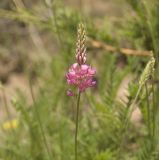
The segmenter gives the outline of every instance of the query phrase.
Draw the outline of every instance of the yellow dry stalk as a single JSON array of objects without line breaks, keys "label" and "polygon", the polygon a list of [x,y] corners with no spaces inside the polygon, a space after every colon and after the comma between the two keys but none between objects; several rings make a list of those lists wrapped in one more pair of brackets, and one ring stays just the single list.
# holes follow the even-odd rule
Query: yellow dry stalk
[{"label": "yellow dry stalk", "polygon": [[153,76],[154,71],[155,69],[154,70],[155,62],[155,58],[152,56],[150,60],[148,62],[142,74],[141,75],[139,82],[139,85],[142,86],[149,80],[151,76]]}]

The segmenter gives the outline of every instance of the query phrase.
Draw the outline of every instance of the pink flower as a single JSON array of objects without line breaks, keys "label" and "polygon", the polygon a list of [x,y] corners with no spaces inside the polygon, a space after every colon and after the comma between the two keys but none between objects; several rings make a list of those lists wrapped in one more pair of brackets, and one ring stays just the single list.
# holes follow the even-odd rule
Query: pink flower
[{"label": "pink flower", "polygon": [[[80,92],[84,92],[87,88],[95,86],[96,82],[95,80],[94,82],[94,75],[96,74],[96,70],[95,69],[90,67],[89,65],[85,64],[86,62],[86,46],[85,48],[86,37],[85,28],[83,24],[79,24],[78,30],[77,33],[77,40],[76,49],[76,53],[75,58],[76,56],[76,62],[78,63],[74,63],[70,68],[67,74],[66,75],[67,80],[68,84],[74,86],[78,88]],[[68,90],[67,93],[68,96],[74,96],[77,94],[75,94],[70,90]]]},{"label": "pink flower", "polygon": [[68,96],[75,96],[75,94],[70,90],[68,90],[67,93]]},{"label": "pink flower", "polygon": [[[80,92],[84,92],[87,88],[95,86],[96,82],[96,81],[93,80],[94,76],[96,72],[96,70],[95,69],[90,67],[90,66],[85,64],[79,65],[78,63],[74,63],[70,68],[68,73],[66,75],[67,81],[69,85],[72,85],[77,86]],[[72,96],[75,95],[69,90],[67,93],[69,92],[70,93],[66,95]]]}]

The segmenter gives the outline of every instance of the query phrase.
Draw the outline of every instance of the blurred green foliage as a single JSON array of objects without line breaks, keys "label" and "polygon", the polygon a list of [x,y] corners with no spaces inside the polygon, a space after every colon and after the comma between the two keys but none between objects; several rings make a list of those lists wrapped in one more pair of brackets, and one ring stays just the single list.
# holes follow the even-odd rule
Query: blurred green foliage
[{"label": "blurred green foliage", "polygon": [[[0,147],[0,159],[9,160],[49,160],[47,146],[51,154],[52,160],[74,160],[74,154],[75,107],[76,99],[65,95],[69,86],[66,84],[65,75],[69,67],[74,61],[76,37],[76,29],[79,22],[83,21],[87,28],[87,37],[118,47],[125,47],[130,46],[134,49],[145,50],[152,50],[156,59],[156,68],[154,76],[148,83],[148,95],[146,95],[146,90],[144,86],[136,102],[139,106],[143,117],[138,126],[130,122],[126,131],[124,124],[130,106],[138,90],[138,80],[149,58],[144,57],[126,56],[118,52],[113,54],[105,50],[88,47],[88,63],[97,68],[97,86],[82,95],[79,123],[79,132],[78,136],[79,144],[78,160],[159,160],[159,136],[157,135],[159,128],[157,124],[159,120],[158,111],[158,98],[159,92],[158,77],[159,33],[158,29],[159,23],[159,4],[158,0],[133,0],[123,1],[131,12],[124,16],[116,22],[111,21],[103,22],[99,25],[98,19],[103,20],[99,17],[93,18],[66,4],[62,1],[51,1],[47,0],[43,1],[25,1],[24,4],[17,0],[12,2],[3,0],[0,3],[0,14],[2,25],[0,23],[1,28],[9,27],[2,34],[0,40],[10,53],[18,52],[23,55],[23,68],[22,72],[30,79],[31,83],[30,89],[34,88],[35,84],[41,83],[39,90],[35,97],[35,102],[30,105],[27,101],[25,93],[17,92],[17,99],[11,103],[16,110],[19,123],[18,128],[7,131],[2,130],[0,136],[1,136]],[[127,101],[122,102],[117,99],[118,91],[124,79],[124,78],[131,74],[132,79],[128,87]],[[36,32],[44,42],[44,47],[35,43],[37,47],[35,51],[31,52],[33,45],[30,37],[37,39],[37,37]],[[150,123],[151,130],[148,129],[148,114],[147,105],[150,104]],[[153,119],[155,122],[155,129],[153,133]],[[35,58],[30,53],[37,52]],[[40,132],[42,127],[44,133]],[[45,136],[47,145],[45,143],[44,136]],[[14,44],[14,37],[16,40]],[[29,29],[33,29],[33,32]],[[38,120],[39,115],[40,121]]]}]

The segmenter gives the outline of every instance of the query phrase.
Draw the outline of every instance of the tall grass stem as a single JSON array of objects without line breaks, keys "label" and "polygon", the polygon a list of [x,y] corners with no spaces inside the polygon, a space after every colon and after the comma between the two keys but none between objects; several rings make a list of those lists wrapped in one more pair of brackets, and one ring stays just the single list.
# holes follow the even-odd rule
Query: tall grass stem
[{"label": "tall grass stem", "polygon": [[45,134],[43,128],[39,113],[36,107],[36,103],[34,94],[31,79],[29,82],[31,95],[32,99],[34,104],[33,104],[35,111],[37,120],[39,124],[40,130],[42,135],[44,146],[45,144],[45,148],[47,152],[49,159],[50,160],[52,160],[52,157],[48,146]]},{"label": "tall grass stem", "polygon": [[153,108],[152,115],[152,132],[153,144],[154,146],[155,133],[156,121],[155,123],[156,119],[156,114],[155,101],[155,94],[154,85],[152,82],[152,102],[153,106],[152,110]]},{"label": "tall grass stem", "polygon": [[131,118],[132,114],[135,109],[135,103],[136,103],[140,92],[142,88],[142,85],[140,85],[137,92],[135,97],[131,105],[130,104],[130,108],[127,115],[125,122],[125,130],[127,128],[129,123],[129,119]]},{"label": "tall grass stem", "polygon": [[128,113],[126,115],[123,126],[122,132],[123,132],[121,137],[121,141],[120,141],[118,153],[119,153],[119,159],[121,155],[121,151],[124,141],[125,141],[125,137],[127,129],[128,128],[131,116],[135,108],[135,104],[138,98],[140,92],[142,88],[142,85],[140,85],[137,92],[135,97],[133,101],[128,110]]},{"label": "tall grass stem", "polygon": [[45,0],[45,2],[48,8],[49,13],[51,18],[51,22],[54,27],[55,25],[55,28],[58,40],[60,47],[63,48],[61,35],[59,29],[59,27],[57,21],[56,11],[55,4],[55,0],[50,1],[52,0]]},{"label": "tall grass stem", "polygon": [[[11,121],[11,117],[10,111],[8,106],[7,99],[6,95],[5,90],[2,85],[2,93],[4,104],[5,109],[8,119],[8,121]],[[14,135],[15,133],[14,127],[12,123],[13,122],[10,122],[11,127],[13,132]]]},{"label": "tall grass stem", "polygon": [[146,100],[147,106],[146,104],[147,108],[147,119],[148,131],[149,137],[152,138],[151,129],[151,120],[150,109],[149,96],[148,87],[146,83],[145,82],[146,96]]}]

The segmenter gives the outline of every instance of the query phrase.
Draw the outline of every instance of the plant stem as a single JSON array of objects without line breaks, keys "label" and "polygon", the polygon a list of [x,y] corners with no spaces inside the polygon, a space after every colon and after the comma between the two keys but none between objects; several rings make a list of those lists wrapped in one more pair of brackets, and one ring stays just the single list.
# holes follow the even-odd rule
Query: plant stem
[{"label": "plant stem", "polygon": [[135,104],[138,98],[140,92],[142,88],[142,85],[140,85],[138,89],[137,93],[131,105],[130,106],[129,111],[128,111],[126,119],[124,125],[125,123],[125,130],[126,130],[129,124],[129,121],[132,115],[132,114],[136,107],[135,108]]},{"label": "plant stem", "polygon": [[29,83],[30,81],[30,86],[31,96],[34,104],[33,105],[35,110],[37,121],[38,119],[39,126],[42,136],[44,145],[45,145],[46,150],[48,154],[49,159],[52,160],[51,155],[47,142],[46,138],[42,125],[39,113],[36,107],[36,104],[34,95],[31,81],[30,79]]},{"label": "plant stem", "polygon": [[124,122],[122,130],[121,141],[120,141],[118,153],[119,159],[121,158],[121,153],[122,147],[124,143],[126,134],[128,132],[126,132],[129,126],[130,120],[131,117],[133,112],[135,109],[135,103],[136,103],[140,92],[142,88],[142,85],[140,85],[138,89],[135,97],[132,103],[128,109]]},{"label": "plant stem", "polygon": [[156,114],[155,101],[155,96],[154,85],[152,82],[152,101],[153,105],[152,118],[152,133],[153,143],[154,145],[155,132],[155,128],[156,124],[155,123],[156,119],[156,115],[155,112]]},{"label": "plant stem", "polygon": [[79,5],[81,13],[82,13],[83,7],[83,0],[79,0]]},{"label": "plant stem", "polygon": [[154,51],[154,53],[153,53],[156,59],[156,63],[158,67],[158,55],[157,57],[158,54],[158,50],[159,52],[158,48],[158,44],[156,40],[155,32],[155,28],[152,26],[154,26],[153,22],[154,22],[152,19],[152,14],[150,8],[148,3],[147,5],[147,1],[143,0],[142,1],[143,5],[145,9],[146,18],[148,18],[146,20],[148,27],[152,40],[153,47]]},{"label": "plant stem", "polygon": [[78,123],[79,111],[80,97],[81,94],[80,91],[79,91],[77,99],[77,104],[76,117],[76,124],[75,137],[75,160],[77,160],[78,156],[77,155],[78,149],[78,145],[77,147],[78,143],[77,141],[78,129]]},{"label": "plant stem", "polygon": [[145,84],[146,93],[147,107],[147,118],[148,132],[150,139],[151,137],[151,122],[150,119],[151,121],[150,113],[150,109],[149,96],[147,84]]},{"label": "plant stem", "polygon": [[55,31],[56,29],[57,36],[59,43],[60,47],[63,48],[62,42],[62,38],[60,33],[59,28],[57,21],[56,10],[56,6],[54,5],[55,1],[53,0],[52,1],[50,0],[46,1],[48,0],[45,0],[46,6],[47,4],[48,9],[51,19],[52,26],[55,26]]},{"label": "plant stem", "polygon": [[9,108],[7,103],[7,99],[5,91],[5,90],[2,86],[2,94],[4,102],[4,105],[8,119],[8,121],[11,121],[10,123],[12,130],[13,134],[15,134],[14,126],[13,125],[12,121],[11,120],[11,116]]},{"label": "plant stem", "polygon": [[[8,120],[9,122],[11,120],[11,116],[9,110],[8,103],[7,105],[7,100],[4,88],[2,88],[2,91],[4,103],[5,108],[8,118],[7,116]],[[11,125],[12,127],[12,122]]]}]

